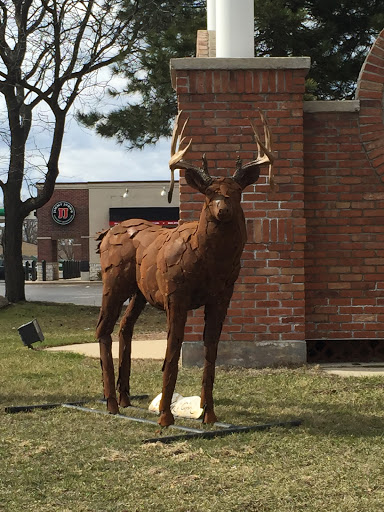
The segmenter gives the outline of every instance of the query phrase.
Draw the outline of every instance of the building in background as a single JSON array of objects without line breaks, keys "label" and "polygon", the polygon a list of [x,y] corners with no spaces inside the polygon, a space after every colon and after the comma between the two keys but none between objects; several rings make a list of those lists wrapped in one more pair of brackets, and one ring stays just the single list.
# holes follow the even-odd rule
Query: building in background
[{"label": "building in background", "polygon": [[[179,184],[176,182],[172,203],[169,205],[167,198],[169,183],[165,181],[154,181],[136,182],[103,182],[57,183],[52,197],[48,203],[37,211],[38,227],[38,262],[46,261],[46,280],[59,280],[59,260],[76,260],[80,262],[81,276],[86,279],[95,280],[99,279],[100,265],[99,256],[96,252],[97,246],[95,239],[97,233],[129,218],[142,218],[169,227],[177,226],[179,217]],[[38,265],[39,273],[38,278],[42,280],[41,271],[42,266]]]}]

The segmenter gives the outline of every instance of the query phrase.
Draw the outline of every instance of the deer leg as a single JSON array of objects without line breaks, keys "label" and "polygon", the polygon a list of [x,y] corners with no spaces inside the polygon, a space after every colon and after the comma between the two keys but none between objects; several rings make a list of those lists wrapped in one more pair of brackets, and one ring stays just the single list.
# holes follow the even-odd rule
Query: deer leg
[{"label": "deer leg", "polygon": [[184,337],[184,331],[187,315],[187,311],[178,304],[172,303],[167,308],[168,333],[166,354],[163,366],[163,377],[162,398],[160,404],[160,416],[158,423],[164,427],[174,424],[174,418],[170,408],[172,396],[174,392],[178,371],[178,364],[180,356],[181,348]]},{"label": "deer leg", "polygon": [[146,299],[140,291],[138,291],[131,299],[124,315],[120,323],[119,340],[119,374],[117,383],[117,387],[119,392],[119,404],[123,407],[127,407],[131,405],[129,395],[130,397],[130,389],[129,384],[131,369],[131,344],[134,326],[139,316],[143,310],[146,304]]},{"label": "deer leg", "polygon": [[104,397],[107,401],[107,410],[112,414],[117,414],[119,411],[116,396],[114,368],[112,354],[112,339],[111,335],[121,310],[122,302],[111,301],[109,295],[103,295],[102,305],[96,330],[96,337],[99,341],[100,353],[100,361],[101,365],[104,391]]},{"label": "deer leg", "polygon": [[225,319],[228,305],[228,302],[215,304],[207,304],[205,307],[205,325],[203,338],[204,340],[204,365],[201,396],[201,406],[204,410],[203,423],[215,423],[217,418],[214,412],[213,389],[215,374],[215,366],[217,355],[218,344],[222,328],[223,323]]}]

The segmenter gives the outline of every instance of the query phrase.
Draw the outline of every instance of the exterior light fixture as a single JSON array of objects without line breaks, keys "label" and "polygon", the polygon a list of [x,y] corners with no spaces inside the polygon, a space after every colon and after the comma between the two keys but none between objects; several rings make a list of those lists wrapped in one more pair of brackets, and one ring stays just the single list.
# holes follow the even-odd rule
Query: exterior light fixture
[{"label": "exterior light fixture", "polygon": [[38,322],[36,318],[34,320],[23,325],[18,328],[18,331],[24,345],[29,348],[33,348],[32,344],[38,341],[44,341],[44,336]]},{"label": "exterior light fixture", "polygon": [[165,185],[162,189],[161,193],[159,194],[163,197],[164,197],[168,194],[167,193]]},{"label": "exterior light fixture", "polygon": [[122,196],[123,198],[127,198],[129,193],[128,187],[127,189],[126,187],[125,191]]}]

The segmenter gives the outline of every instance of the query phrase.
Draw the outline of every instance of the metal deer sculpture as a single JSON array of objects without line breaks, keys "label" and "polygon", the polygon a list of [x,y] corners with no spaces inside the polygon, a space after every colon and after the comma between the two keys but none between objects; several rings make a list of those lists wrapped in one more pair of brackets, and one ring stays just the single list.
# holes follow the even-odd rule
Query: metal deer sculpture
[{"label": "metal deer sculpture", "polygon": [[264,115],[260,112],[264,127],[265,145],[260,139],[252,122],[258,153],[256,159],[244,165],[238,159],[233,177],[212,178],[208,172],[205,156],[201,169],[183,159],[191,144],[180,150],[185,124],[180,130],[178,116],[173,133],[170,166],[171,170],[184,168],[187,184],[205,195],[205,201],[198,222],[187,222],[174,229],[162,228],[145,220],[130,219],[100,234],[99,241],[103,286],[102,304],[96,334],[99,341],[104,390],[108,411],[113,414],[118,413],[114,371],[111,349],[112,343],[111,334],[118,319],[123,303],[130,297],[130,302],[120,323],[119,340],[119,371],[117,384],[120,407],[130,406],[130,395],[131,342],[134,325],[147,302],[166,311],[168,327],[167,347],[163,367],[163,381],[159,425],[166,426],[173,424],[174,420],[170,407],[178,372],[178,365],[188,311],[205,306],[204,349],[204,364],[201,397],[201,406],[204,410],[203,422],[213,424],[216,420],[213,399],[213,389],[218,342],[235,282],[240,272],[240,259],[246,240],[246,229],[241,199],[243,189],[258,180],[261,165],[266,164],[270,165],[270,179],[273,156],[271,152],[270,134]]}]

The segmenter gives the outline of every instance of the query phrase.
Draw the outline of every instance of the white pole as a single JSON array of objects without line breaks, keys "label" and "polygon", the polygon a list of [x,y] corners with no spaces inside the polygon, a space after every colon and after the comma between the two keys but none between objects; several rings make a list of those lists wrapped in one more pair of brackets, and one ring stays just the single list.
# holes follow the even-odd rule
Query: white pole
[{"label": "white pole", "polygon": [[220,58],[250,58],[254,57],[254,0],[216,0],[216,57]]},{"label": "white pole", "polygon": [[207,30],[210,30],[215,31],[216,29],[216,0],[207,0]]}]

